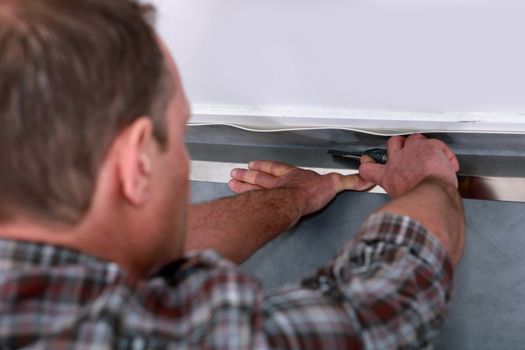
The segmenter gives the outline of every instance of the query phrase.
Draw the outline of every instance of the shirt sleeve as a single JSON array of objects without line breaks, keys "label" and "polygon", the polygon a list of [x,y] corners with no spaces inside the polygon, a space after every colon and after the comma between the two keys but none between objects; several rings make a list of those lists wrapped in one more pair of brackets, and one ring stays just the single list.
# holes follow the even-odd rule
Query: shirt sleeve
[{"label": "shirt sleeve", "polygon": [[368,218],[357,235],[334,260],[319,270],[317,274],[297,285],[283,288],[267,297],[263,305],[265,333],[272,349],[418,349],[430,347],[429,341],[436,333],[443,321],[452,286],[452,266],[446,252],[436,237],[420,224],[408,217],[386,213],[377,213]]}]

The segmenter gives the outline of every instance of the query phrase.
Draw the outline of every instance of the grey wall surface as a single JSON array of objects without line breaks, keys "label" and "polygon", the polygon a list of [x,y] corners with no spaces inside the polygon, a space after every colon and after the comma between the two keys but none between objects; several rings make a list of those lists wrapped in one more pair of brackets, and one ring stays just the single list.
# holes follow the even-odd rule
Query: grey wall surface
[{"label": "grey wall surface", "polygon": [[[466,200],[465,204],[468,234],[464,256],[455,273],[452,301],[442,332],[435,341],[436,349],[492,349],[511,350],[525,348],[525,233],[522,220],[525,215],[525,204]],[[340,248],[343,242],[351,238],[369,213],[389,200],[386,196],[363,193],[346,192],[340,195],[323,211],[304,220],[296,227],[268,244],[243,265],[243,269],[261,279],[268,289],[290,282],[294,282],[311,273],[319,266],[330,259]],[[232,194],[225,184],[192,182],[193,202],[205,201]]]},{"label": "grey wall surface", "polygon": [[209,105],[273,106],[296,107],[307,110],[311,109],[419,112],[496,112],[525,113],[525,47],[522,43],[525,30],[525,1],[518,0],[304,0],[152,0],[159,8],[159,31],[178,61],[189,96],[193,103]]}]

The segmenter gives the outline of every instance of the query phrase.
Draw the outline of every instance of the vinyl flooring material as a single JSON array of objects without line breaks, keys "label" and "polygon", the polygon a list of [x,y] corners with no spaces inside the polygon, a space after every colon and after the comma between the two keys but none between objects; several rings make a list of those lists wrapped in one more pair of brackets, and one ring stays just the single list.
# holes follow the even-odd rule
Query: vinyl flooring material
[{"label": "vinyl flooring material", "polygon": [[[436,349],[493,349],[504,350],[525,349],[525,231],[524,227],[525,203],[464,200],[468,234],[463,259],[455,270],[453,295],[446,320],[440,335],[434,340]],[[277,288],[286,283],[293,283],[310,274],[336,254],[344,242],[352,238],[369,213],[388,201],[387,195],[364,193],[346,192],[341,194],[324,210],[301,221],[299,225],[269,243],[245,263],[242,268],[262,281],[267,289]],[[225,184],[202,182],[192,182],[193,203],[233,195]]]}]

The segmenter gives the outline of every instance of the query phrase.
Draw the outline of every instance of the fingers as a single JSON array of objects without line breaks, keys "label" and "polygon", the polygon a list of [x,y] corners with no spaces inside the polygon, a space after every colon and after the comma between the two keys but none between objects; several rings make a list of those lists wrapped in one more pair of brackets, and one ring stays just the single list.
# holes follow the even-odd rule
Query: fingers
[{"label": "fingers", "polygon": [[[355,185],[358,189],[355,190],[359,191],[363,191],[368,189],[381,182],[384,175],[385,169],[385,165],[377,164],[374,159],[367,155],[363,155],[360,160],[361,165],[358,174],[360,181],[359,183]],[[363,169],[365,174],[363,177]],[[368,166],[362,166],[366,164]],[[374,167],[375,164],[378,167]]]},{"label": "fingers", "polygon": [[275,161],[271,161],[259,160],[250,162],[248,166],[250,170],[253,170],[265,173],[270,174],[277,177],[285,175],[297,168],[295,166]]},{"label": "fingers", "polygon": [[414,133],[416,134],[412,134],[407,137],[401,136],[394,136],[390,138],[387,142],[387,148],[390,152],[399,150],[403,148],[404,148],[405,144],[410,142],[417,141],[426,140],[427,138],[423,135],[419,133]]},{"label": "fingers", "polygon": [[387,151],[389,156],[392,154],[390,153],[400,150],[404,147],[405,141],[405,137],[399,136],[394,136],[389,139],[387,143]]},{"label": "fingers", "polygon": [[347,176],[337,173],[331,173],[327,176],[331,176],[334,182],[336,192],[340,192],[346,190],[363,191],[368,189],[374,186],[375,184],[365,180],[358,174],[348,175]]},{"label": "fingers", "polygon": [[425,136],[419,133],[409,135],[406,139],[406,141],[423,140],[428,139]]},{"label": "fingers", "polygon": [[375,163],[375,160],[371,157],[367,155],[363,155],[362,157],[361,155],[360,162],[361,164],[366,163]]},{"label": "fingers", "polygon": [[247,184],[252,185],[258,186],[264,188],[273,188],[278,180],[273,176],[263,172],[254,170],[238,169],[233,169],[230,174],[233,179]]},{"label": "fingers", "polygon": [[254,190],[259,190],[263,189],[263,188],[259,186],[246,183],[233,179],[229,181],[228,185],[231,191],[238,194]]},{"label": "fingers", "polygon": [[371,182],[375,184],[381,184],[385,174],[386,166],[384,165],[373,163],[364,163],[360,165],[359,172],[360,177],[365,181]]},{"label": "fingers", "polygon": [[436,139],[429,140],[444,152],[451,163],[452,166],[455,172],[458,172],[460,167],[459,162],[456,156],[453,152],[448,145],[441,141]]},{"label": "fingers", "polygon": [[436,146],[445,153],[451,164],[451,165],[455,172],[458,172],[460,167],[459,162],[456,156],[449,146],[443,142],[439,140],[435,139],[427,139],[424,135],[417,133],[419,134],[413,134],[408,137],[405,142],[406,143],[412,142],[418,140],[426,140]]}]

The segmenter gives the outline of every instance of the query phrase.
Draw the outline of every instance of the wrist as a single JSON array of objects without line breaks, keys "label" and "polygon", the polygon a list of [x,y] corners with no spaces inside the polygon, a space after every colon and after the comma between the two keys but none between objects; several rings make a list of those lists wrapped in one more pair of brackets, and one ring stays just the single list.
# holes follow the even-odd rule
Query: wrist
[{"label": "wrist", "polygon": [[300,218],[308,214],[308,194],[304,191],[299,188],[293,187],[285,189],[289,192],[287,196],[291,201],[290,206],[291,210],[290,213],[293,219],[293,223],[290,227],[294,225],[298,222]]},{"label": "wrist", "polygon": [[449,199],[455,208],[462,208],[461,202],[461,198],[456,184],[451,183],[451,181],[438,176],[430,175],[432,176],[428,176],[421,181],[418,186],[427,185],[433,186],[437,186]]}]

